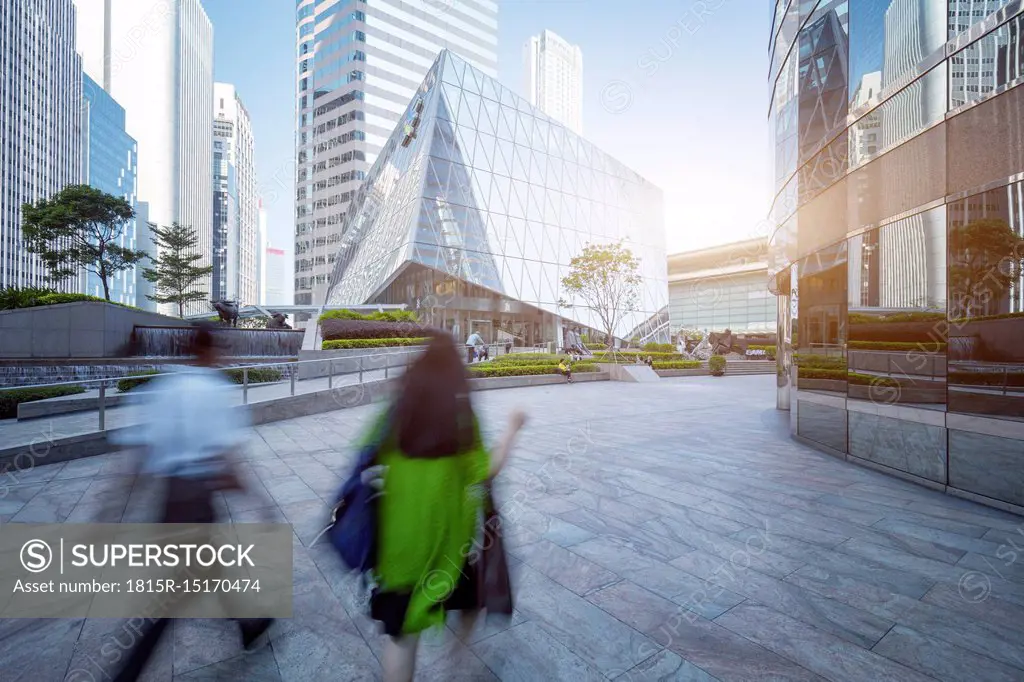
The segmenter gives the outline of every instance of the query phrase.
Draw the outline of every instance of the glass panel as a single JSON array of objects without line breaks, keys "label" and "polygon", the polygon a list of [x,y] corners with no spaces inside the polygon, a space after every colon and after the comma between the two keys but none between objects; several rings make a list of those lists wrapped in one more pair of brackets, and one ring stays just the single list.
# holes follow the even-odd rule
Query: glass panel
[{"label": "glass panel", "polygon": [[808,159],[835,133],[845,127],[848,108],[847,88],[848,84],[848,20],[847,3],[843,2],[810,23],[800,32],[799,47],[799,138],[800,160]]},{"label": "glass panel", "polygon": [[797,366],[797,387],[801,390],[847,394],[846,340],[847,282],[847,258],[846,241],[824,249],[798,263],[799,280],[798,285],[799,292],[797,318],[793,323],[794,362]]},{"label": "glass panel", "polygon": [[1024,420],[1024,300],[1024,219],[1024,183],[1014,183],[948,205],[949,351],[949,410],[985,414]]},{"label": "glass panel", "polygon": [[1022,76],[1021,70],[1024,65],[1024,43],[1021,39],[1021,33],[1024,28],[1024,13],[1013,19],[985,37],[957,53],[948,60],[949,76],[949,107],[953,109],[982,98],[999,88],[1014,81]]},{"label": "glass panel", "polygon": [[849,397],[883,404],[902,403],[923,407],[944,407],[946,400],[946,211],[944,206],[928,212],[909,217],[850,239],[848,251],[848,301],[849,339],[848,343]]},{"label": "glass panel", "polygon": [[959,34],[965,32],[973,25],[983,20],[988,16],[1015,0],[949,0],[948,39],[953,39]]}]

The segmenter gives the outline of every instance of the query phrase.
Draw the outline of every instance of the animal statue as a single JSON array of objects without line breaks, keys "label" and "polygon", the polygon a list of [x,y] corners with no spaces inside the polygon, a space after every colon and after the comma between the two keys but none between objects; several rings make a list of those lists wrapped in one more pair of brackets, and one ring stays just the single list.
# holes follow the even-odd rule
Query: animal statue
[{"label": "animal statue", "polygon": [[723,334],[714,333],[710,334],[709,341],[714,354],[723,355],[729,354],[733,348],[733,336],[730,329],[726,329]]},{"label": "animal statue", "polygon": [[281,313],[274,313],[270,320],[268,320],[266,327],[268,329],[293,329],[289,324],[287,324],[285,315]]},{"label": "animal statue", "polygon": [[691,352],[691,356],[695,359],[705,361],[709,359],[714,354],[713,349],[710,343],[708,336],[705,336]]},{"label": "animal statue", "polygon": [[233,327],[237,327],[239,308],[237,301],[212,301],[212,306],[218,313],[221,321],[226,323]]}]

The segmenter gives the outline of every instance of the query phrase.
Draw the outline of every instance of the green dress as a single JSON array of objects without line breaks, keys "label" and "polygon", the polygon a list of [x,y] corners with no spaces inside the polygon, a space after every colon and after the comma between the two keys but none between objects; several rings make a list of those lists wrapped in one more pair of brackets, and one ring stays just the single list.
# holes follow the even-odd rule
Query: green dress
[{"label": "green dress", "polygon": [[[454,456],[430,459],[415,459],[404,456],[393,443],[385,443],[378,455],[378,463],[387,467],[384,477],[384,493],[378,505],[378,538],[376,578],[380,590],[411,594],[402,629],[405,634],[418,633],[434,625],[442,625],[445,619],[443,603],[457,585],[476,538],[483,499],[483,484],[489,476],[490,458],[476,427],[476,445],[472,450]],[[387,413],[379,416],[370,432],[376,432]]]}]

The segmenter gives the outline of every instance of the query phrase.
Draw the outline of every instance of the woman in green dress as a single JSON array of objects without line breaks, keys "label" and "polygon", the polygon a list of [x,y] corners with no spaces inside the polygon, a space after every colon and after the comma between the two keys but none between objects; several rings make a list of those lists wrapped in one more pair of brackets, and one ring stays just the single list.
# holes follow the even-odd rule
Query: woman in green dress
[{"label": "woman in green dress", "polygon": [[463,630],[471,628],[480,608],[476,570],[468,562],[480,532],[484,484],[501,470],[515,437],[525,421],[525,415],[517,410],[511,414],[509,426],[492,457],[483,443],[470,400],[466,369],[451,336],[436,334],[425,351],[402,376],[397,397],[390,409],[380,416],[368,433],[379,433],[380,420],[388,420],[386,436],[380,448],[377,463],[383,467],[383,491],[378,508],[377,586],[370,599],[371,616],[382,623],[388,637],[382,654],[385,682],[412,681],[419,634],[427,628],[444,624],[446,610],[461,610]]}]

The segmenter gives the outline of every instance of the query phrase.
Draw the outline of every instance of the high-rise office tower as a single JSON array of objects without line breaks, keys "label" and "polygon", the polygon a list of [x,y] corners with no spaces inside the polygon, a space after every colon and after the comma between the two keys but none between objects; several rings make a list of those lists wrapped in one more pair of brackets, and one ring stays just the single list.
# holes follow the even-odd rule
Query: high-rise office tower
[{"label": "high-rise office tower", "polygon": [[311,304],[323,301],[348,205],[441,49],[449,48],[490,76],[496,76],[497,0],[417,0],[371,3],[360,0],[297,0],[296,19],[297,68],[295,272],[295,303]]},{"label": "high-rise office tower", "polygon": [[75,12],[72,0],[0,0],[0,74],[0,166],[0,288],[55,285],[67,291],[77,287],[78,281],[51,283],[43,263],[25,248],[22,236],[22,204],[48,198],[68,185],[78,183],[81,175],[81,141],[79,112],[82,82],[82,62],[75,52]]},{"label": "high-rise office tower", "polygon": [[[125,111],[97,82],[83,73],[83,96],[81,112],[82,154],[82,182],[111,195],[123,198],[137,211],[136,181],[137,161],[137,146],[135,140],[125,131]],[[113,273],[108,281],[110,300],[135,307],[137,302],[136,281],[137,270],[146,264]],[[101,280],[95,273],[83,271],[80,278],[80,289],[86,294],[103,297],[104,292]],[[118,241],[120,247],[136,249],[136,217],[126,223]]]},{"label": "high-rise office tower", "polygon": [[525,46],[524,53],[526,76],[526,95],[529,101],[543,112],[566,126],[578,134],[582,134],[582,54],[579,47],[569,43],[552,31],[544,30],[540,35],[531,37]]},{"label": "high-rise office tower", "polygon": [[258,293],[258,303],[262,305],[266,303],[266,249],[268,245],[267,224],[267,220],[266,211],[263,205],[262,197],[258,199],[257,222],[257,228],[259,249],[259,253],[257,271]]},{"label": "high-rise office tower", "polygon": [[265,247],[264,253],[265,271],[264,277],[265,281],[265,304],[269,305],[290,303],[287,299],[289,286],[287,270],[287,253],[285,249],[275,247],[268,242]]},{"label": "high-rise office tower", "polygon": [[259,302],[258,268],[260,255],[259,250],[258,218],[259,204],[256,188],[254,145],[250,118],[233,85],[217,82],[214,87],[213,152],[212,263],[214,267],[212,278],[211,299],[216,300],[236,300],[243,304]]},{"label": "high-rise office tower", "polygon": [[[212,227],[212,128],[210,118],[213,107],[213,28],[199,0],[75,0],[81,20],[77,34],[77,48],[82,57],[85,71],[125,108],[127,132],[138,142],[138,197],[148,203],[148,222],[164,227],[176,221],[194,228],[198,237],[198,253],[203,254],[202,264],[211,265]],[[208,303],[201,301],[186,305],[186,314],[209,310]],[[197,285],[202,291],[213,292],[210,279]],[[178,312],[174,306],[166,306],[166,312]]]}]

